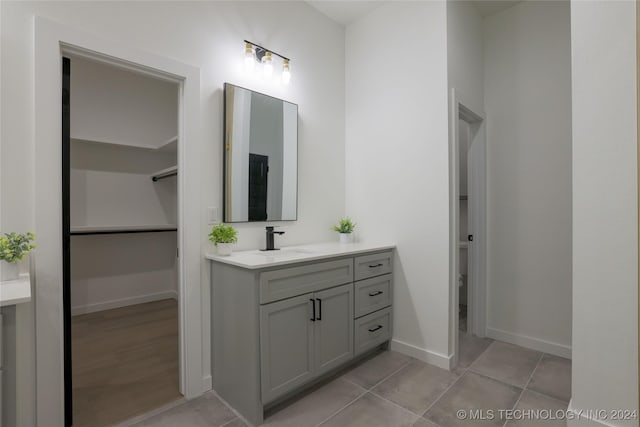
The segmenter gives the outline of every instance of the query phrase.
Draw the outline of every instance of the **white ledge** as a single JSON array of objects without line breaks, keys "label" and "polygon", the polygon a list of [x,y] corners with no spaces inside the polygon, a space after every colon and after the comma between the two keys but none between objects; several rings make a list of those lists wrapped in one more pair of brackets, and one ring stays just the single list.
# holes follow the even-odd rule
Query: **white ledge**
[{"label": "white ledge", "polygon": [[0,282],[0,307],[14,305],[31,301],[31,291],[30,274],[21,274],[18,279],[14,280]]},{"label": "white ledge", "polygon": [[330,243],[324,243],[307,245],[284,247],[276,251],[265,251],[255,250],[234,252],[229,256],[221,256],[210,252],[205,255],[206,259],[247,269],[259,269],[317,260],[332,258],[340,256],[345,256],[356,255],[367,252],[387,250],[395,248],[395,244],[387,243],[358,243],[342,244],[335,242]]}]

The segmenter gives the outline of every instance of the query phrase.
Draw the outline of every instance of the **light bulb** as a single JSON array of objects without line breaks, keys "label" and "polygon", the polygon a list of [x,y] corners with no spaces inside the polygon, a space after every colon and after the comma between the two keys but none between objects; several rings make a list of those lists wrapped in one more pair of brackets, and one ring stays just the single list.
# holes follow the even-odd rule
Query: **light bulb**
[{"label": "light bulb", "polygon": [[262,59],[263,67],[263,71],[264,77],[268,79],[272,77],[273,71],[272,55],[271,52],[267,51]]},{"label": "light bulb", "polygon": [[283,61],[282,81],[286,86],[289,82],[291,78],[290,67],[289,61],[290,60],[286,59]]},{"label": "light bulb", "polygon": [[254,56],[252,45],[250,43],[246,43],[245,46],[245,57],[244,61],[246,71],[249,72],[253,71],[255,65],[255,61]]}]

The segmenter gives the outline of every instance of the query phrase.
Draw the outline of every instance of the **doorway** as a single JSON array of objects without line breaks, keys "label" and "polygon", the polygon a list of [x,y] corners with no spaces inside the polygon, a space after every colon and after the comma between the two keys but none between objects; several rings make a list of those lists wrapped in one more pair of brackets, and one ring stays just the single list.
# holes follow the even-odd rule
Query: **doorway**
[{"label": "doorway", "polygon": [[179,189],[177,184],[179,83],[79,56],[67,55],[62,59],[63,119],[62,147],[63,205],[63,273],[65,381],[65,424],[69,426],[108,426],[144,413],[181,398],[179,375],[179,307],[178,211]]},{"label": "doorway", "polygon": [[450,150],[450,187],[451,209],[450,253],[451,259],[450,284],[452,302],[451,307],[452,319],[450,329],[453,345],[453,354],[452,367],[457,365],[459,350],[460,334],[482,338],[486,336],[486,156],[485,119],[481,112],[473,110],[457,97],[453,89],[451,118],[452,134]]}]

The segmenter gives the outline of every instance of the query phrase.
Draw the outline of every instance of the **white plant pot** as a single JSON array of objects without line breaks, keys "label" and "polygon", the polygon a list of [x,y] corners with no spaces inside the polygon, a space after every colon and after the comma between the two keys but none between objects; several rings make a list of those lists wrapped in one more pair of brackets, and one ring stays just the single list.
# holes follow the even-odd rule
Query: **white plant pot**
[{"label": "white plant pot", "polygon": [[0,264],[0,277],[2,281],[14,280],[18,279],[19,275],[19,267],[18,263],[11,263],[3,260]]},{"label": "white plant pot", "polygon": [[217,254],[221,256],[227,256],[231,255],[233,247],[233,243],[218,243],[216,246],[217,250]]},{"label": "white plant pot", "polygon": [[353,234],[351,233],[339,233],[340,239],[340,244],[346,244],[353,243]]}]

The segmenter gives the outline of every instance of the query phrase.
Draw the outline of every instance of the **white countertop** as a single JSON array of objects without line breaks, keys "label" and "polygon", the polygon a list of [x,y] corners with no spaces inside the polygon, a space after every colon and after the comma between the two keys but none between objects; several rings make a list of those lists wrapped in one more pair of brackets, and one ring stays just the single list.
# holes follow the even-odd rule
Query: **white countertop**
[{"label": "white countertop", "polygon": [[30,301],[31,299],[31,286],[29,274],[21,274],[18,279],[9,281],[0,281],[0,307],[5,306],[14,305]]},{"label": "white countertop", "polygon": [[265,251],[255,250],[234,252],[229,256],[220,256],[212,253],[204,255],[208,260],[232,265],[248,269],[259,269],[290,264],[295,263],[319,260],[340,256],[344,256],[355,255],[366,252],[386,250],[395,248],[395,244],[387,243],[359,243],[341,244],[337,242],[325,243],[284,247],[279,250],[273,251]]}]

